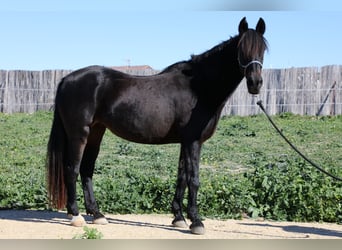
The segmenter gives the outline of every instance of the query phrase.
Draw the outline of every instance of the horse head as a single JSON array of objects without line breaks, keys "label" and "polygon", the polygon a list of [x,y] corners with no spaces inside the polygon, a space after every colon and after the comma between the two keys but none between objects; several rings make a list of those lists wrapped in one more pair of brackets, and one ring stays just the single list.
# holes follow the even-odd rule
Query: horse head
[{"label": "horse head", "polygon": [[245,17],[240,21],[239,28],[239,37],[240,39],[238,43],[238,60],[240,68],[246,78],[248,90],[250,94],[259,94],[261,86],[263,81],[261,73],[262,71],[264,53],[267,48],[267,42],[263,35],[265,32],[265,28],[266,28],[264,20],[260,18],[256,26],[255,30],[248,28],[248,24]]}]

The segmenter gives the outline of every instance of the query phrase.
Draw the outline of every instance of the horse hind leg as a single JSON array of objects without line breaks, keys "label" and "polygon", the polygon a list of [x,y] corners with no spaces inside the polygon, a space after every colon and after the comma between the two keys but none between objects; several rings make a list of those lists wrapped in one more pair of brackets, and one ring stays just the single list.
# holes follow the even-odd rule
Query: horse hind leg
[{"label": "horse hind leg", "polygon": [[81,165],[80,171],[83,191],[84,195],[86,210],[87,214],[93,215],[93,223],[96,224],[102,224],[100,225],[108,224],[108,222],[104,215],[100,212],[94,195],[92,179],[95,166],[95,162],[97,158],[100,148],[100,146],[106,127],[100,124],[95,124],[90,130],[90,132],[84,152]]},{"label": "horse hind leg", "polygon": [[69,137],[68,142],[68,156],[65,169],[65,180],[67,192],[67,207],[68,217],[71,218],[71,226],[84,226],[85,222],[84,218],[80,215],[77,203],[76,182],[78,176],[80,172],[80,168],[81,162],[87,139],[89,132],[89,127],[86,126],[78,132],[70,133],[74,136]]}]

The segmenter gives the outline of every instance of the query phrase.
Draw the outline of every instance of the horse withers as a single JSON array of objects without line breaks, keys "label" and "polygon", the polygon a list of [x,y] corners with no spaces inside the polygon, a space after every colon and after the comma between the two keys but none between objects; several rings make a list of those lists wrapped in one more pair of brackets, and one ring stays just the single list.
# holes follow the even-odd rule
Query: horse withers
[{"label": "horse withers", "polygon": [[258,94],[262,83],[261,73],[264,53],[267,48],[267,43],[263,35],[265,31],[265,21],[260,17],[255,29],[250,29],[244,17],[240,22],[237,35],[199,55],[193,55],[190,60],[175,63],[156,75],[139,77],[126,74],[102,66],[91,66],[72,72],[61,80],[56,93],[54,117],[48,145],[47,162],[47,175],[49,200],[52,206],[61,209],[66,206],[68,215],[72,218],[71,225],[82,226],[85,222],[79,211],[76,200],[76,180],[80,173],[87,214],[93,215],[94,223],[107,224],[105,216],[100,212],[94,195],[92,179],[96,160],[98,155],[102,138],[106,129],[120,137],[133,142],[151,144],[180,143],[180,151],[176,189],[172,205],[172,211],[175,217],[172,224],[179,227],[185,227],[186,223],[183,215],[182,204],[185,191],[188,187],[188,197],[187,214],[191,222],[190,229],[193,234],[205,234],[204,226],[198,214],[197,197],[199,186],[199,170],[200,152],[202,144],[213,135],[222,110],[227,100],[245,76],[250,94]]}]

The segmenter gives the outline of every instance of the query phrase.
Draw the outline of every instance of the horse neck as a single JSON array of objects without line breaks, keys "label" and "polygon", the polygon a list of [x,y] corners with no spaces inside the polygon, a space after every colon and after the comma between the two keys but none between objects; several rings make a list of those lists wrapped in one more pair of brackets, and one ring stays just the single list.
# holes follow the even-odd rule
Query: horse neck
[{"label": "horse neck", "polygon": [[238,41],[238,37],[234,37],[229,40],[198,56],[197,61],[194,62],[194,77],[193,86],[199,97],[203,99],[214,108],[218,108],[222,107],[228,98],[235,90],[243,78],[243,74],[240,70],[237,58],[238,56],[237,47]]}]

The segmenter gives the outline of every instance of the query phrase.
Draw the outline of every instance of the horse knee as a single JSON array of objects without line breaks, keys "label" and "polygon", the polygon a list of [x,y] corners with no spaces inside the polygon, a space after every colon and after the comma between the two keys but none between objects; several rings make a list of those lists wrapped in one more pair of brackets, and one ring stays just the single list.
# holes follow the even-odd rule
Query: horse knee
[{"label": "horse knee", "polygon": [[199,178],[190,178],[190,180],[188,182],[189,191],[191,192],[194,191],[192,192],[197,192],[199,188],[200,185]]}]

